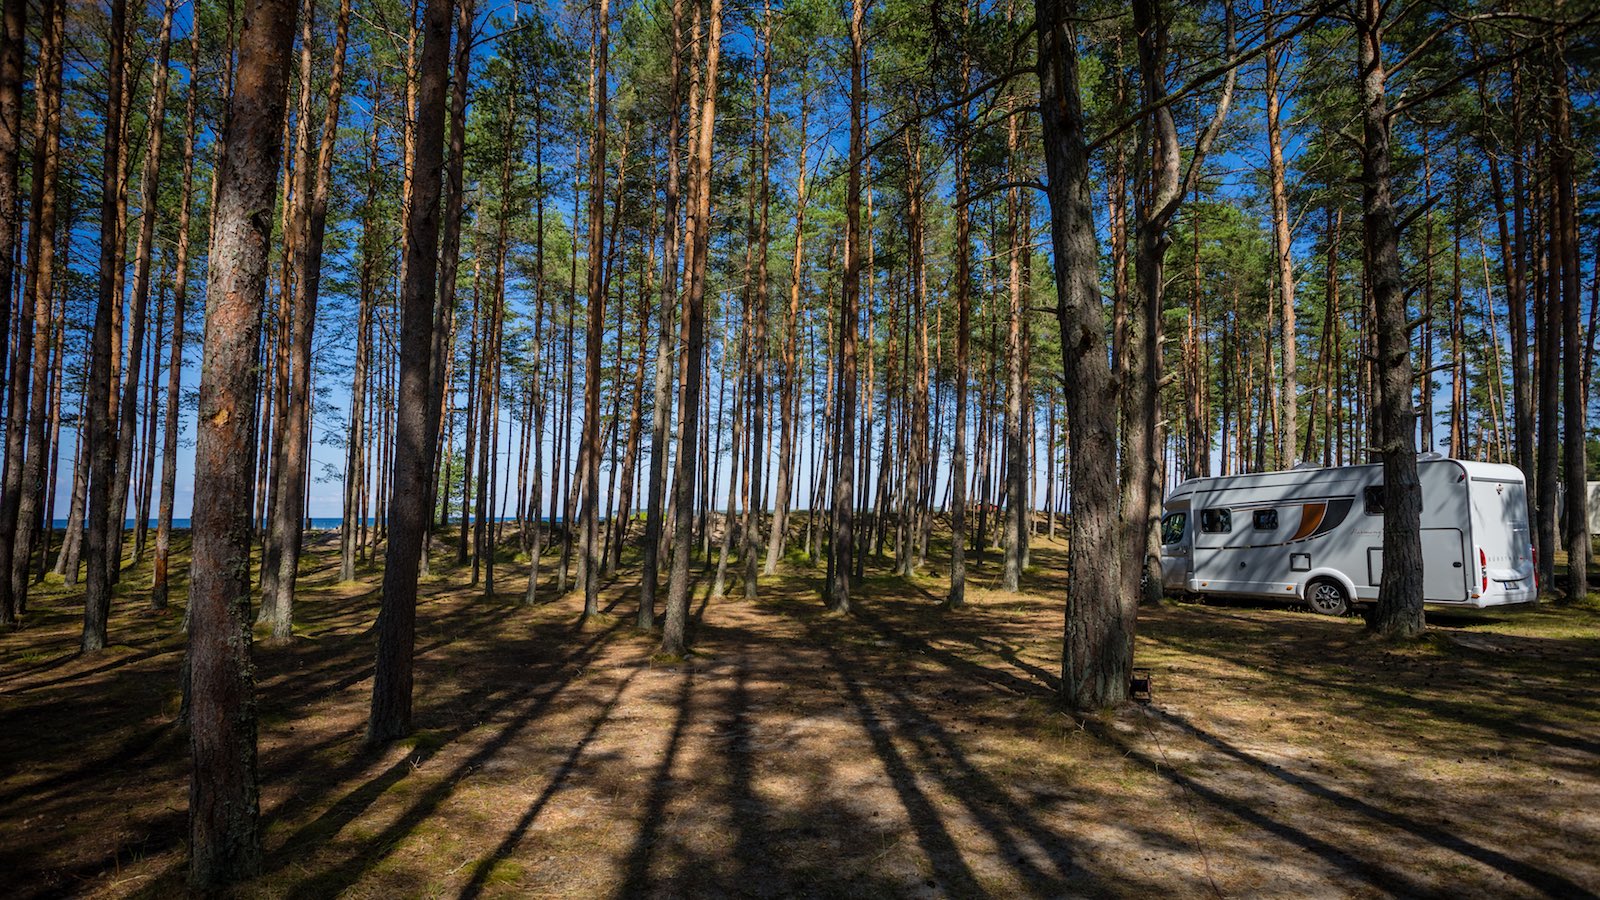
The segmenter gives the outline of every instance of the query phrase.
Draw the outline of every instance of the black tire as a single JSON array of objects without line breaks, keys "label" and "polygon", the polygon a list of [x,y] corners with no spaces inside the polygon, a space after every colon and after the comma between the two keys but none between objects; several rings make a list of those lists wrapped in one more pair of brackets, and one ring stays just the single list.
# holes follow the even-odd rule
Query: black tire
[{"label": "black tire", "polygon": [[1337,617],[1348,616],[1352,610],[1350,599],[1342,585],[1330,578],[1318,578],[1307,586],[1305,600],[1307,605],[1314,613]]}]

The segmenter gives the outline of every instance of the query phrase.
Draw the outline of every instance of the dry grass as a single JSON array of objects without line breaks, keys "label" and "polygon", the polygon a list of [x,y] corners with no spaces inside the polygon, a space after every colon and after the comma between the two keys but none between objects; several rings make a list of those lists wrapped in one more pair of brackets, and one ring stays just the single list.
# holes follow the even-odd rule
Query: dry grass
[{"label": "dry grass", "polygon": [[[1402,648],[1366,639],[1358,624],[1274,607],[1171,605],[1143,613],[1138,658],[1155,672],[1155,703],[1080,723],[1058,710],[1051,695],[1060,653],[1062,548],[1041,541],[1021,594],[994,591],[994,555],[976,569],[969,609],[942,612],[943,580],[928,573],[908,581],[870,570],[857,615],[829,616],[816,601],[817,573],[793,567],[762,583],[763,601],[705,601],[709,578],[697,586],[695,651],[684,661],[654,659],[655,639],[632,631],[635,579],[612,582],[603,595],[609,618],[579,627],[577,597],[521,607],[521,566],[501,568],[501,595],[486,598],[440,556],[419,608],[416,736],[381,753],[360,748],[370,684],[376,573],[338,585],[331,544],[310,545],[293,644],[258,648],[266,872],[240,896],[1163,895],[1593,894],[1600,885],[1600,712],[1591,700],[1600,648],[1600,604],[1435,615],[1429,640]],[[25,631],[0,636],[0,877],[8,896],[167,896],[182,888],[188,743],[174,724],[181,616],[143,613],[146,572],[127,573],[111,628],[116,647],[92,658],[75,657],[80,597],[55,583],[38,592]]]}]

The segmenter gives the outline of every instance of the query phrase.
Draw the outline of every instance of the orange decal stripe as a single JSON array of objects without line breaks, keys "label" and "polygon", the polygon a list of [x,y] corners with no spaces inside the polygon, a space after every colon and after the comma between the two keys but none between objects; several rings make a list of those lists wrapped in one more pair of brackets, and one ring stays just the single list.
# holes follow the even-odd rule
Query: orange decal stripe
[{"label": "orange decal stripe", "polygon": [[1297,531],[1290,540],[1297,541],[1309,536],[1323,520],[1327,507],[1326,502],[1303,504],[1301,522]]}]

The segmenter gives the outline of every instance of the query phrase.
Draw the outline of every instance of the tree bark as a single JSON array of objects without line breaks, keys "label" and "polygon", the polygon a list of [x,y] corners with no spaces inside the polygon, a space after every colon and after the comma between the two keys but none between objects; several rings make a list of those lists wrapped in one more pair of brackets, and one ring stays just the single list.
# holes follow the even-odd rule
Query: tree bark
[{"label": "tree bark", "polygon": [[1274,248],[1282,325],[1281,362],[1283,377],[1279,464],[1283,468],[1291,468],[1297,463],[1296,450],[1298,445],[1297,370],[1298,352],[1296,328],[1295,289],[1292,243],[1283,151],[1280,90],[1283,61],[1288,49],[1274,42],[1273,28],[1276,13],[1270,2],[1263,15],[1267,26],[1262,38],[1269,45],[1265,55],[1266,81],[1265,85]]},{"label": "tree bark", "polygon": [[1076,41],[1077,4],[1068,0],[1035,0],[1042,124],[1057,290],[1057,316],[1062,338],[1064,379],[1079,393],[1079,401],[1068,406],[1068,432],[1071,448],[1072,511],[1068,555],[1069,572],[1062,674],[1063,700],[1074,709],[1089,710],[1120,704],[1127,699],[1132,660],[1136,598],[1122,591],[1117,506],[1117,419],[1107,354],[1083,109],[1081,104]]},{"label": "tree bark", "polygon": [[[253,408],[259,387],[256,358],[266,284],[272,209],[282,145],[281,121],[287,94],[287,62],[297,18],[294,0],[248,0],[243,18],[237,78],[224,137],[226,154],[219,178],[197,426],[195,494],[208,500],[195,506],[190,590],[189,721],[193,772],[190,795],[190,884],[203,891],[256,874],[261,859],[256,762],[256,725],[250,625],[251,490],[256,462]],[[91,566],[90,578],[103,577],[104,569]]]},{"label": "tree bark", "polygon": [[443,165],[445,94],[448,76],[451,0],[428,0],[424,15],[422,57],[420,61],[411,202],[405,221],[405,273],[401,297],[400,383],[396,415],[395,454],[388,514],[390,518],[381,605],[377,626],[377,653],[367,741],[376,745],[401,737],[411,732],[412,672],[418,563],[429,510],[424,509],[431,447],[429,420],[438,414],[429,403],[434,296],[437,285],[441,176]]},{"label": "tree bark", "polygon": [[599,515],[600,403],[605,295],[604,262],[605,241],[604,220],[606,166],[606,127],[608,100],[607,65],[609,50],[609,0],[599,0],[595,16],[595,64],[591,86],[594,120],[590,166],[588,214],[587,314],[582,462],[584,466],[584,497],[581,513],[584,604],[583,615],[586,619],[598,613],[599,563]]},{"label": "tree bark", "polygon": [[761,136],[760,209],[756,240],[755,307],[751,383],[749,490],[740,556],[744,568],[743,587],[746,600],[755,600],[758,595],[758,567],[757,556],[760,520],[766,506],[760,489],[764,482],[767,458],[766,402],[768,345],[767,334],[770,299],[768,261],[770,236],[770,177],[772,150],[771,131],[771,82],[773,19],[771,0],[763,0],[761,72]]},{"label": "tree bark", "polygon": [[860,214],[861,168],[864,160],[865,50],[864,24],[866,9],[865,0],[852,0],[850,23],[851,70],[849,155],[845,205],[844,261],[840,305],[840,365],[834,443],[837,469],[833,483],[832,534],[828,552],[826,605],[835,612],[849,612],[855,548],[854,519],[854,491],[857,405],[857,339],[860,297]]},{"label": "tree bark", "polygon": [[1553,85],[1554,124],[1549,148],[1556,216],[1552,222],[1552,275],[1559,271],[1559,284],[1551,284],[1550,295],[1553,299],[1559,286],[1562,315],[1563,462],[1565,489],[1564,535],[1568,562],[1565,590],[1568,601],[1582,600],[1588,595],[1588,570],[1591,545],[1588,527],[1586,371],[1584,367],[1587,344],[1582,329],[1581,265],[1578,236],[1578,212],[1574,170],[1574,144],[1565,39],[1554,46],[1550,62]]},{"label": "tree bark", "polygon": [[695,511],[696,475],[704,329],[704,302],[707,275],[711,205],[712,157],[722,33],[722,0],[708,0],[708,31],[700,105],[691,170],[691,194],[693,202],[685,228],[685,244],[689,254],[685,266],[687,292],[685,297],[683,371],[678,404],[680,420],[674,488],[674,530],[666,612],[660,653],[680,657],[686,649],[691,549]]},{"label": "tree bark", "polygon": [[679,144],[682,79],[681,48],[685,0],[672,0],[672,14],[666,164],[662,229],[663,253],[661,296],[658,312],[651,433],[649,482],[647,493],[640,602],[635,625],[642,631],[651,631],[655,624],[655,606],[660,570],[668,433],[670,423],[672,339],[672,328],[677,289],[678,267]]},{"label": "tree bark", "polygon": [[[103,139],[98,287],[91,343],[88,391],[88,444],[89,448],[87,553],[88,573],[85,589],[84,626],[80,645],[83,652],[95,652],[106,646],[112,583],[109,570],[119,562],[110,558],[110,527],[120,528],[120,511],[113,510],[113,478],[116,455],[115,436],[111,399],[115,381],[113,350],[113,322],[121,305],[117,274],[119,268],[121,165],[126,0],[111,0],[108,42],[105,127]],[[9,209],[4,199],[4,176],[0,173],[0,204]],[[0,240],[0,259],[11,257],[4,240]],[[0,172],[7,167],[0,151]],[[277,169],[277,158],[273,156],[273,171]]]},{"label": "tree bark", "polygon": [[1421,493],[1416,456],[1416,422],[1412,399],[1413,380],[1406,303],[1403,291],[1398,229],[1391,197],[1391,151],[1382,50],[1384,5],[1381,0],[1359,0],[1354,17],[1359,48],[1363,129],[1362,162],[1363,222],[1375,316],[1379,433],[1376,438],[1383,464],[1384,487],[1383,560],[1379,598],[1368,619],[1369,628],[1388,638],[1411,638],[1423,632],[1423,562],[1420,537]]},{"label": "tree bark", "polygon": [[[806,134],[809,111],[808,97],[802,86],[798,139],[794,236],[788,304],[785,316],[779,403],[780,426],[778,471],[774,500],[774,508],[763,568],[763,574],[774,574],[785,549],[793,489],[795,458],[795,427],[801,378],[797,354],[800,306],[804,264],[804,234],[807,203],[806,177],[807,171],[807,149]],[[809,67],[808,60],[802,62],[801,86]]]},{"label": "tree bark", "polygon": [[[27,275],[25,285],[23,315],[33,321],[31,347],[23,343],[27,328],[18,337],[19,352],[12,368],[33,373],[28,405],[26,447],[18,486],[5,485],[18,502],[14,537],[9,540],[0,524],[0,578],[8,581],[0,586],[0,624],[13,624],[25,609],[30,582],[29,566],[39,507],[47,490],[53,490],[53,484],[45,480],[46,420],[51,345],[58,337],[52,320],[60,138],[62,65],[62,11],[58,0],[44,0],[41,6],[42,23],[37,82],[40,87],[35,112],[36,147],[32,177]],[[20,409],[22,397],[19,392],[12,395],[14,407]],[[31,354],[31,361],[23,362],[23,347]],[[13,391],[21,382],[13,376]],[[10,513],[8,500],[2,516]]]},{"label": "tree bark", "polygon": [[[305,482],[308,466],[308,430],[311,416],[312,344],[314,338],[328,200],[339,122],[343,79],[352,0],[342,0],[335,27],[335,40],[314,174],[308,146],[302,150],[297,178],[294,226],[299,235],[294,248],[295,306],[291,336],[291,380],[282,423],[278,430],[283,470],[269,541],[277,547],[273,597],[263,590],[262,619],[270,623],[274,642],[292,638],[293,607],[305,517]],[[310,68],[309,40],[303,52],[303,65]],[[308,117],[312,105],[305,101],[300,114]],[[301,87],[309,92],[309,78]]]},{"label": "tree bark", "polygon": [[[162,610],[167,607],[169,592],[169,566],[176,480],[179,408],[184,357],[190,229],[193,194],[192,188],[197,120],[197,90],[192,78],[187,93],[179,210],[177,220],[177,242],[173,284],[173,318],[162,450],[162,472],[150,602],[153,609]],[[192,22],[190,32],[190,53],[189,66],[191,73],[198,72],[200,48],[199,29]]]}]

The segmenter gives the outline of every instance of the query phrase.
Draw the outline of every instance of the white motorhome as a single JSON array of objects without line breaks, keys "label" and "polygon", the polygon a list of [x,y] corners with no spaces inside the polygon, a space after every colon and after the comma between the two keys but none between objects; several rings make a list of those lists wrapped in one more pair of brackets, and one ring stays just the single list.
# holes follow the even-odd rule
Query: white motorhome
[{"label": "white motorhome", "polygon": [[[1381,580],[1384,498],[1381,464],[1329,468],[1300,467],[1289,471],[1191,479],[1178,486],[1165,501],[1161,527],[1163,581],[1166,591],[1273,598],[1305,603],[1318,613],[1346,615],[1355,604],[1376,601]],[[1538,592],[1528,519],[1525,477],[1515,466],[1455,460],[1428,453],[1418,463],[1423,502],[1421,524],[1425,602],[1442,606],[1481,607],[1536,601]]]}]

